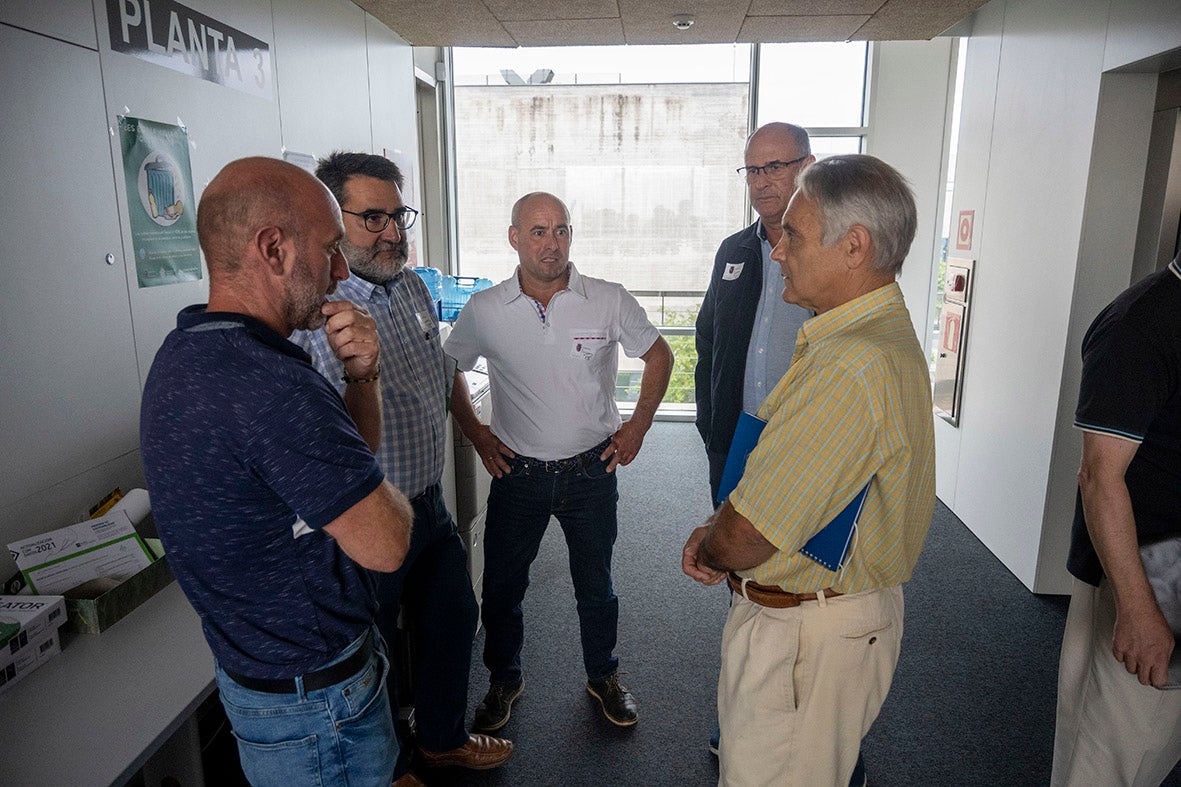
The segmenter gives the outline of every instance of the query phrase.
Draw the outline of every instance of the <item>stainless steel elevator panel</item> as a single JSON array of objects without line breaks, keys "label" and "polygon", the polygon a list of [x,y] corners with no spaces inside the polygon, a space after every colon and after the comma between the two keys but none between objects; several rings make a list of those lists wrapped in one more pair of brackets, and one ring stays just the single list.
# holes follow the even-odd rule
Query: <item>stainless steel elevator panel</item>
[{"label": "stainless steel elevator panel", "polygon": [[974,260],[948,258],[944,280],[944,299],[940,317],[939,343],[936,357],[933,401],[935,412],[954,426],[958,425],[961,414],[961,403],[970,310],[970,299],[974,273]]}]

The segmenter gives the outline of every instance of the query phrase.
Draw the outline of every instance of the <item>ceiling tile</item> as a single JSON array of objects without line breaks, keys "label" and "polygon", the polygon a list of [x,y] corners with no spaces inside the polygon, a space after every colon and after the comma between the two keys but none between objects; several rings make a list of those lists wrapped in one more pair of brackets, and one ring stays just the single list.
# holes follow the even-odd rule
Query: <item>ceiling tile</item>
[{"label": "ceiling tile", "polygon": [[515,42],[497,19],[479,2],[456,3],[449,0],[354,0],[355,4],[367,11],[413,45],[424,46],[515,46]]},{"label": "ceiling tile", "polygon": [[974,0],[888,0],[878,12],[860,29],[852,37],[859,40],[929,40],[970,15],[985,3]]},{"label": "ceiling tile", "polygon": [[592,19],[563,21],[559,23],[552,21],[520,21],[504,22],[503,26],[518,46],[620,45],[626,43],[620,19]]},{"label": "ceiling tile", "polygon": [[616,0],[550,0],[541,4],[535,0],[483,0],[483,3],[493,15],[502,22],[515,21],[528,21],[617,18],[620,14]]},{"label": "ceiling tile", "polygon": [[747,17],[739,34],[738,41],[753,43],[773,43],[819,41],[846,41],[871,18],[864,15],[846,15],[844,16],[771,16]]},{"label": "ceiling tile", "polygon": [[[630,44],[674,44],[733,43],[742,25],[744,9],[742,3],[724,3],[707,0],[620,0],[620,8],[626,40]],[[679,30],[673,24],[673,16],[687,13],[695,22],[688,30]]]},{"label": "ceiling tile", "polygon": [[[987,0],[352,0],[415,46],[517,46],[633,44],[672,44],[868,40],[924,40],[940,34],[976,11]],[[693,14],[696,23],[684,32],[672,27],[672,15],[680,13]]]},{"label": "ceiling tile", "polygon": [[854,15],[873,15],[887,0],[752,0],[746,12],[746,16],[831,16]]}]

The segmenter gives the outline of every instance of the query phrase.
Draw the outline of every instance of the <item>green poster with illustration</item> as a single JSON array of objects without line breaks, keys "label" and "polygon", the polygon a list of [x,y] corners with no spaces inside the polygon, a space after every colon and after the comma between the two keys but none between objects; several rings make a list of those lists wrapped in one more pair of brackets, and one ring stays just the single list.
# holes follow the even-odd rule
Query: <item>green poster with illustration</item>
[{"label": "green poster with illustration", "polygon": [[119,117],[119,124],[130,227],[138,281],[140,288],[202,279],[199,244],[197,239],[194,198],[187,131],[183,127],[130,117]]}]

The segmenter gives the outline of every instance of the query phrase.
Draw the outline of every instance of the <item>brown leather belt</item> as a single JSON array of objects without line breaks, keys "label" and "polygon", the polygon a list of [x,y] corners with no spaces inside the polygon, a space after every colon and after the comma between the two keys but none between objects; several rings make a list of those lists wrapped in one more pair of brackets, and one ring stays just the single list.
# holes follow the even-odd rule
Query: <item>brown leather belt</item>
[{"label": "brown leather belt", "polygon": [[[800,606],[803,601],[818,601],[818,593],[808,593],[798,594],[785,591],[778,587],[763,585],[749,580],[745,581],[733,572],[729,572],[728,577],[728,583],[731,589],[748,600],[761,606],[778,609],[795,607]],[[843,594],[829,588],[821,591],[825,598],[832,598]]]}]

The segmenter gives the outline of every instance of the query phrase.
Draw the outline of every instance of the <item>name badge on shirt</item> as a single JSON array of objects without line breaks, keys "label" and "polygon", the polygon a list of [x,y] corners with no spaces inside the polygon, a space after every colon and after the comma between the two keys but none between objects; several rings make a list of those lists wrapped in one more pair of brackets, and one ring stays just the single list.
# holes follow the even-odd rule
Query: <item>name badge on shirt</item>
[{"label": "name badge on shirt", "polygon": [[587,361],[591,360],[597,352],[608,344],[608,337],[601,332],[578,332],[572,339],[570,356]]},{"label": "name badge on shirt", "polygon": [[424,333],[424,337],[428,339],[437,333],[438,329],[438,323],[436,315],[432,311],[426,310],[421,310],[416,313],[418,324]]},{"label": "name badge on shirt", "polygon": [[735,280],[740,276],[744,267],[745,263],[730,263],[725,266],[722,278],[724,280]]}]

